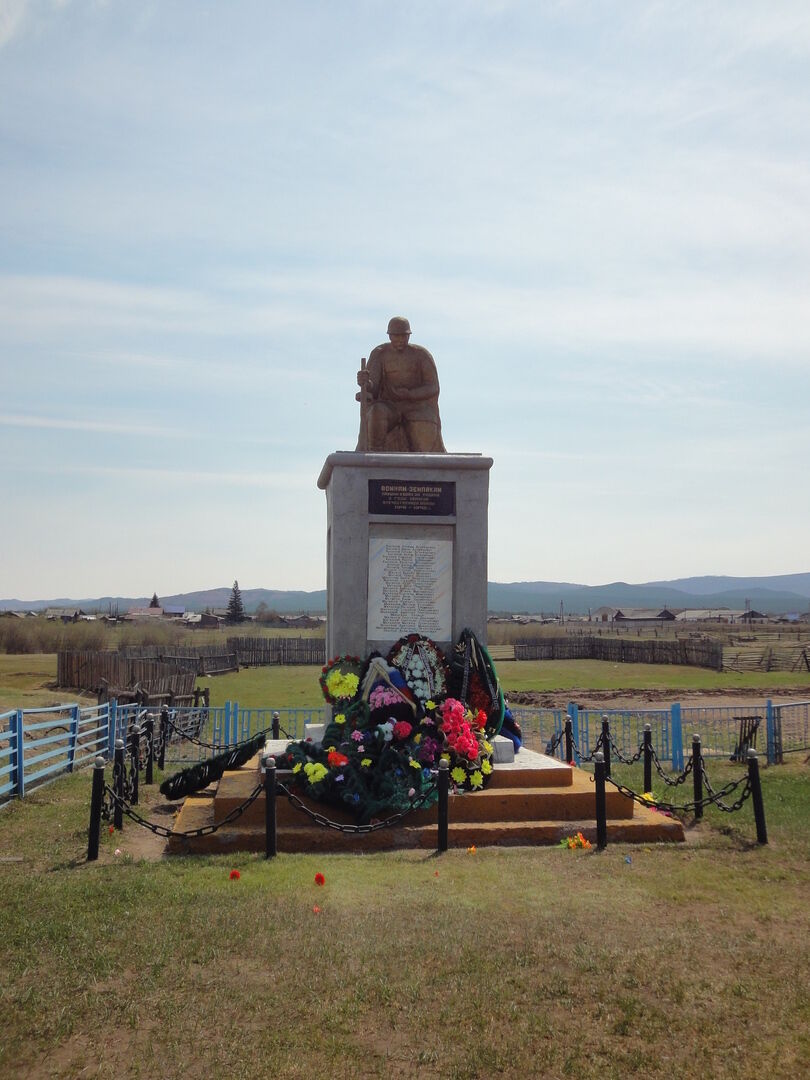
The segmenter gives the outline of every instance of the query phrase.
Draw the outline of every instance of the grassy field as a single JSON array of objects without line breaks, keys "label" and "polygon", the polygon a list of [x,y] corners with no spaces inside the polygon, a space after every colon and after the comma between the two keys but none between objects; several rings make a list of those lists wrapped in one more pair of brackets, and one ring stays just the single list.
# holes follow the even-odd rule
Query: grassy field
[{"label": "grassy field", "polygon": [[[689,825],[686,845],[611,846],[604,853],[525,848],[356,856],[158,857],[162,845],[129,821],[122,834],[103,834],[100,861],[85,863],[90,772],[59,780],[0,810],[0,1075],[12,1077],[230,1077],[335,1078],[644,1077],[801,1077],[810,1067],[810,768],[798,759],[762,772],[770,844],[756,846],[750,801],[734,816],[710,810],[700,826]],[[501,665],[507,687],[524,675],[533,690],[643,686],[695,690],[706,675],[726,686],[749,686],[743,677],[680,669],[567,663]],[[244,704],[319,704],[316,668],[259,668],[209,680],[214,702],[230,698]],[[0,657],[0,697],[22,705],[48,692],[55,656]],[[154,787],[141,795],[149,817],[170,822]],[[715,788],[742,770],[726,762],[709,763]],[[639,766],[614,774],[639,790]]]},{"label": "grassy field", "polygon": [[[612,690],[668,692],[675,701],[680,693],[700,691],[710,692],[738,689],[742,692],[761,692],[763,698],[771,694],[793,693],[799,698],[810,697],[810,673],[762,672],[735,673],[669,665],[623,664],[619,665],[598,661],[505,661],[498,663],[498,673],[505,691],[555,691]],[[210,688],[211,705],[222,705],[226,700],[237,701],[243,707],[319,706],[322,702],[318,681],[320,670],[317,666],[277,667],[244,668],[239,672],[199,680],[198,685]],[[94,701],[95,697],[55,689],[56,654],[0,655],[0,710],[60,703],[66,700]]]},{"label": "grassy field", "polygon": [[104,835],[99,863],[84,863],[90,774],[66,778],[5,809],[0,820],[0,964],[4,973],[0,989],[0,1075],[15,1077],[385,1077],[730,1077],[801,1077],[810,1067],[810,852],[808,767],[798,762],[763,773],[771,844],[758,848],[747,808],[730,821],[713,818],[690,830],[686,846],[610,847],[603,853],[524,848],[357,856],[280,856],[272,862],[250,855],[142,861],[137,854],[142,831],[128,822],[122,835]]}]

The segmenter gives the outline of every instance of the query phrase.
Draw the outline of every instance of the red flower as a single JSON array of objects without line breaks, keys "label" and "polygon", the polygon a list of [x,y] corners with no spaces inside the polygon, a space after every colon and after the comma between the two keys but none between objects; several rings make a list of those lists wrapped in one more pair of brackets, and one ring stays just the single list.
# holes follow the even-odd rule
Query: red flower
[{"label": "red flower", "polygon": [[313,913],[317,914],[321,914],[321,909],[318,905],[314,905],[312,911],[313,909]]},{"label": "red flower", "polygon": [[114,825],[110,825],[109,828],[109,834],[113,834],[114,832]]},{"label": "red flower", "polygon": [[412,725],[405,721],[397,721],[393,727],[393,735],[396,740],[404,740],[408,738],[412,731]]},{"label": "red flower", "polygon": [[239,880],[241,875],[239,869],[233,869],[230,871],[229,880]]},{"label": "red flower", "polygon": [[318,872],[315,876],[314,880],[316,885],[321,886],[325,885],[325,878],[322,873]]},{"label": "red flower", "polygon": [[348,764],[349,760],[347,756],[337,751],[330,751],[327,758],[328,764],[332,767],[340,767]]}]

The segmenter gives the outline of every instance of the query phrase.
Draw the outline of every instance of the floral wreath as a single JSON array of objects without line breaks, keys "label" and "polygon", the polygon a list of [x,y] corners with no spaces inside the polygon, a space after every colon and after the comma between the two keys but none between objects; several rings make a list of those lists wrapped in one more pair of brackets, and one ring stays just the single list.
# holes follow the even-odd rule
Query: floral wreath
[{"label": "floral wreath", "polygon": [[[365,664],[356,657],[338,656],[323,667],[320,682],[327,701],[333,705],[334,718],[326,728],[321,746],[305,740],[291,743],[278,763],[292,771],[292,784],[314,799],[350,808],[363,824],[384,811],[405,810],[415,805],[429,807],[438,800],[434,773],[442,759],[448,762],[453,790],[474,792],[485,787],[492,774],[493,747],[487,733],[487,711],[448,694],[449,671],[440,648],[430,639],[412,635],[397,642],[386,660],[372,656]],[[433,687],[434,696],[425,696],[428,688]]]},{"label": "floral wreath", "polygon": [[330,704],[337,706],[348,704],[357,694],[361,675],[364,665],[357,656],[343,655],[328,661],[321,670],[319,682],[326,701]]}]

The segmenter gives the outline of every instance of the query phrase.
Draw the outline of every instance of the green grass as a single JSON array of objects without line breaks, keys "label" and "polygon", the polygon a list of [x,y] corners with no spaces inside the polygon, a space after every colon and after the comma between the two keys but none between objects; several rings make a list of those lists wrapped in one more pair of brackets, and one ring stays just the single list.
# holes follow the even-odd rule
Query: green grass
[{"label": "green grass", "polygon": [[[717,1077],[800,1076],[810,1067],[810,938],[807,768],[797,763],[763,772],[770,845],[754,845],[752,821],[743,817],[723,832],[710,819],[691,831],[688,845],[613,846],[601,853],[526,848],[362,856],[207,857],[138,861],[136,826],[103,838],[99,863],[83,863],[90,773],[62,780],[4,810],[0,835],[0,955],[1,1073],[5,1075],[371,1077],[694,1077]],[[318,870],[327,876],[324,888],[313,883]]]},{"label": "green grass", "polygon": [[810,692],[810,672],[717,672],[696,667],[624,663],[620,664],[591,660],[565,661],[501,661],[496,664],[502,687],[511,691],[600,690],[649,690],[679,692],[706,692],[738,689],[748,692],[757,690],[786,692],[789,688],[803,694]]}]

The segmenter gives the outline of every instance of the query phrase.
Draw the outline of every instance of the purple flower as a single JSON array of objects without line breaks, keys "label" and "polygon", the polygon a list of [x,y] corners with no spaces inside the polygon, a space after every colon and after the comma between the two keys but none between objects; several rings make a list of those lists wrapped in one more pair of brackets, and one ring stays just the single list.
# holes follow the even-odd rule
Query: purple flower
[{"label": "purple flower", "polygon": [[334,778],[335,782],[340,782],[344,781],[344,774],[339,774]]}]

